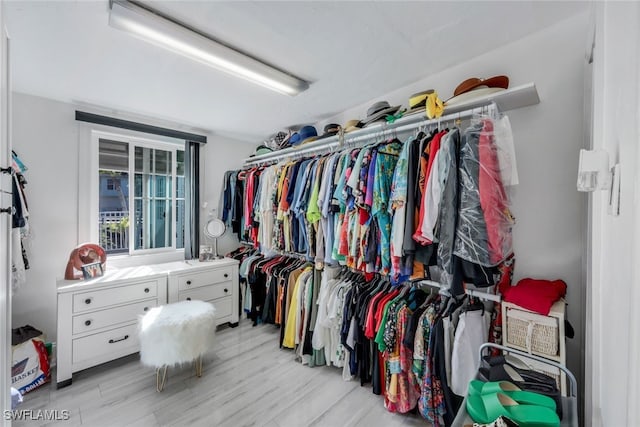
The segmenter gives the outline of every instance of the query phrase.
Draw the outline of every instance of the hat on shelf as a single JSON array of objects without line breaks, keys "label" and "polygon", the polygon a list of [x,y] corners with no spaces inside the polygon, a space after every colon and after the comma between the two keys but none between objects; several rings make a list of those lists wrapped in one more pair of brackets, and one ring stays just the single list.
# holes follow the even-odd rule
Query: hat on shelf
[{"label": "hat on shelf", "polygon": [[429,94],[434,93],[434,89],[429,89],[424,91],[416,93],[411,95],[409,99],[409,110],[405,111],[405,116],[414,114],[425,111],[426,103],[427,98]]},{"label": "hat on shelf", "polygon": [[290,144],[293,146],[299,145],[317,139],[317,132],[314,126],[303,126],[299,131],[293,134],[289,140]]},{"label": "hat on shelf", "polygon": [[274,138],[280,150],[281,149],[285,147],[288,146],[289,139],[291,136],[291,131],[289,130],[284,130],[277,133]]},{"label": "hat on shelf", "polygon": [[509,78],[503,75],[499,75],[487,79],[473,78],[469,78],[458,85],[454,91],[453,97],[445,101],[445,106],[448,106],[461,103],[507,89],[509,85]]},{"label": "hat on shelf", "polygon": [[366,118],[362,122],[364,126],[366,126],[374,122],[384,118],[388,115],[392,115],[396,113],[399,109],[401,105],[395,106],[390,106],[387,101],[381,101],[375,103],[370,107],[368,109]]},{"label": "hat on shelf", "polygon": [[262,144],[258,146],[255,151],[254,154],[250,155],[250,157],[255,157],[253,156],[261,155],[273,152],[273,150],[265,145],[263,144]]},{"label": "hat on shelf", "polygon": [[265,140],[265,145],[273,150],[278,150],[283,148],[288,145],[288,140],[291,136],[291,132],[287,130],[282,130],[273,135],[266,141]]},{"label": "hat on shelf", "polygon": [[357,130],[362,128],[363,126],[362,122],[356,119],[352,120],[350,120],[345,123],[344,128],[344,132],[347,133]]},{"label": "hat on shelf", "polygon": [[324,126],[324,131],[322,135],[317,138],[321,139],[329,137],[335,135],[340,132],[341,126],[338,124],[331,123]]}]

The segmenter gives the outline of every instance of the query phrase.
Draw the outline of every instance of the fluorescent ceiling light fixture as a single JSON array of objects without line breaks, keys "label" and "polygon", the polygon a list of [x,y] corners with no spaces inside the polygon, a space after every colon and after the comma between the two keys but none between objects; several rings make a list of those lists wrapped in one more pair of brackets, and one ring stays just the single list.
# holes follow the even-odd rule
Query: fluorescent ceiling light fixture
[{"label": "fluorescent ceiling light fixture", "polygon": [[162,47],[230,74],[247,80],[272,90],[292,96],[296,95],[309,87],[308,82],[304,81],[202,35],[190,29],[133,2],[125,0],[111,0],[110,5],[111,9],[109,23],[112,27],[127,31],[140,38]]}]

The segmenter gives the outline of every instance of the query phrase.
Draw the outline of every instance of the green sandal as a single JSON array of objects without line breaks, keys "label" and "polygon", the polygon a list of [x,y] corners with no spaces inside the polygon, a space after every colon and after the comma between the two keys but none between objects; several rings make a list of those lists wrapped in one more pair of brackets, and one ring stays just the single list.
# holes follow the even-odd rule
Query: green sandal
[{"label": "green sandal", "polygon": [[492,422],[501,416],[508,417],[521,427],[559,427],[560,421],[556,413],[549,408],[540,406],[520,404],[505,394],[500,392],[489,394],[469,394],[467,397],[466,409],[470,417],[476,422],[487,424]]},{"label": "green sandal", "polygon": [[515,385],[507,381],[491,382],[484,382],[477,380],[472,380],[469,385],[468,394],[470,395],[475,394],[479,395],[501,393],[505,394],[520,404],[534,405],[548,408],[556,412],[556,402],[548,396],[532,392],[522,390]]}]

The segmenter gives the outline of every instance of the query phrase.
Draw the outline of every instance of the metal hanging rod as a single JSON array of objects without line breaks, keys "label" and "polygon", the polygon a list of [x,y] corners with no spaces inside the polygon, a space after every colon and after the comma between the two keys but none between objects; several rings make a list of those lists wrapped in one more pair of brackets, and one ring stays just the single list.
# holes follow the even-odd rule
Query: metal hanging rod
[{"label": "metal hanging rod", "polygon": [[492,114],[498,111],[496,103],[489,104],[449,114],[433,119],[426,119],[419,114],[401,118],[393,123],[384,123],[361,129],[346,135],[338,135],[315,141],[299,147],[294,147],[272,152],[251,158],[245,159],[245,166],[276,162],[282,159],[302,157],[317,152],[328,152],[332,150],[344,148],[356,148],[356,143],[364,141],[369,142],[373,138],[386,137],[390,134],[394,135],[432,125],[455,120],[468,118],[476,114],[485,113]]},{"label": "metal hanging rod", "polygon": [[[465,294],[476,297],[482,299],[492,301],[497,303],[501,303],[501,296],[480,291],[472,289],[465,289]],[[423,285],[434,287],[440,289],[440,293],[444,295],[450,295],[448,290],[444,288],[441,283],[430,280],[422,280],[416,283]]]}]

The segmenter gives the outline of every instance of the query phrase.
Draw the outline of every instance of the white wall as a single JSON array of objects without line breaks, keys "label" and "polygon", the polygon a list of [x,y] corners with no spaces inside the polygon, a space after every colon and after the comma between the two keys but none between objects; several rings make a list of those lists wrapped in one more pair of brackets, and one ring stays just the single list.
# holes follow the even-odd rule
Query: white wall
[{"label": "white wall", "polygon": [[[581,369],[581,319],[583,315],[581,268],[581,232],[586,213],[582,207],[584,196],[576,191],[578,154],[583,142],[583,68],[589,16],[585,13],[569,19],[540,32],[455,66],[445,71],[356,107],[329,119],[325,122],[345,123],[349,119],[364,117],[369,106],[375,101],[386,100],[392,105],[407,105],[410,94],[431,88],[436,89],[442,99],[447,99],[460,82],[470,77],[488,77],[501,74],[509,75],[511,87],[534,81],[539,92],[540,104],[508,112],[513,130],[520,183],[516,188],[512,198],[512,209],[517,222],[513,232],[516,263],[514,280],[529,277],[564,280],[567,284],[568,318],[576,330],[576,338],[567,341],[568,367],[577,375]],[[398,63],[399,67],[412,65]]]},{"label": "white wall", "polygon": [[590,199],[591,213],[591,253],[589,277],[591,287],[589,294],[589,314],[587,318],[588,338],[587,357],[591,357],[592,371],[590,375],[591,390],[587,390],[588,396],[586,418],[592,425],[621,426],[637,425],[640,414],[638,403],[640,396],[640,369],[638,365],[640,348],[640,312],[637,307],[640,300],[640,267],[638,260],[640,253],[640,227],[638,197],[640,182],[638,141],[640,137],[639,123],[640,69],[640,32],[637,24],[640,19],[640,4],[607,2],[598,4],[596,18],[596,39],[594,57],[593,94],[594,98],[593,148],[608,151],[611,165],[619,162],[621,166],[620,215],[616,217],[607,214],[608,196],[607,192],[594,192]]},{"label": "white wall", "polygon": [[27,282],[15,294],[12,302],[13,318],[13,327],[29,324],[43,331],[49,340],[56,340],[56,278],[63,277],[69,253],[77,245],[78,173],[78,140],[73,106],[36,97],[13,93],[13,147],[29,169],[25,175],[27,180],[26,193],[29,206],[31,231],[33,235],[29,256],[30,268],[27,272]]},{"label": "white wall", "polygon": [[[203,189],[200,202],[201,206],[200,218],[202,230],[208,218],[215,217],[221,217],[221,212],[218,211],[220,195],[224,173],[228,170],[239,169],[243,164],[243,160],[254,152],[255,146],[248,144],[227,144],[209,143],[201,151],[201,185]],[[222,255],[238,247],[238,238],[228,227],[226,232],[218,241],[218,253]],[[200,240],[201,244],[213,245],[213,242],[201,234]]]},{"label": "white wall", "polygon": [[[13,93],[13,147],[30,169],[25,173],[28,184],[26,188],[33,236],[29,259],[31,267],[27,272],[27,282],[13,297],[13,327],[30,324],[44,331],[50,341],[56,338],[56,279],[63,277],[70,251],[85,237],[79,235],[79,225],[83,222],[79,217],[79,207],[85,196],[79,192],[82,161],[78,153],[83,151],[80,145],[89,143],[80,130],[82,125],[75,121],[75,105],[19,93]],[[203,200],[210,198],[217,200],[221,186],[220,177],[228,167],[237,167],[253,148],[246,144],[208,134],[208,142],[201,152],[204,165],[201,178],[201,192]],[[228,249],[232,246],[227,243],[221,249]]]}]

